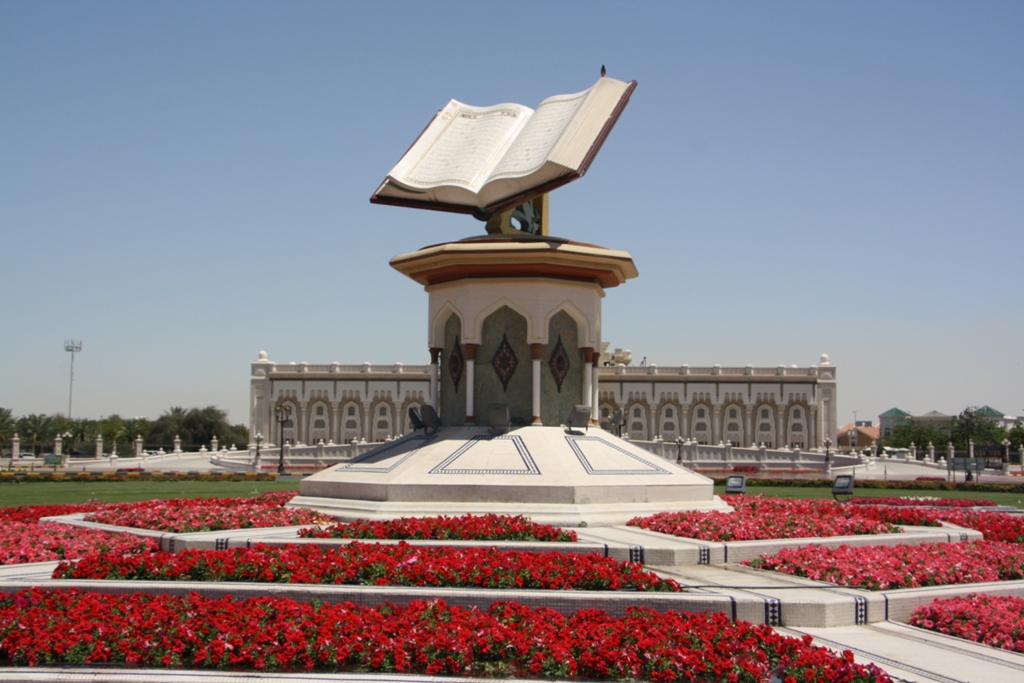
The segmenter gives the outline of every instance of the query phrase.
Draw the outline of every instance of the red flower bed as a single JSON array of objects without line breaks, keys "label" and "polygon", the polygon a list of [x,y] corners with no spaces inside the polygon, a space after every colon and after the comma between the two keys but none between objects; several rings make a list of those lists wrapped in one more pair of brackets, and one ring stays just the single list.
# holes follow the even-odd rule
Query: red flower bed
[{"label": "red flower bed", "polygon": [[976,541],[963,543],[947,543],[912,545],[851,547],[845,545],[835,548],[813,545],[795,549],[785,549],[772,556],[767,555],[744,563],[754,567],[844,585],[876,590],[967,583],[1024,579],[1024,548],[1000,542]]},{"label": "red flower bed", "polygon": [[998,506],[996,502],[985,500],[959,499],[930,497],[871,497],[854,499],[850,502],[859,505],[918,506],[964,508],[990,506]]},{"label": "red flower bed", "polygon": [[986,540],[1018,544],[1024,544],[1024,517],[1004,513],[963,510],[939,511],[940,519],[962,526],[974,529],[981,532]]},{"label": "red flower bed", "polygon": [[404,540],[412,539],[461,540],[499,540],[565,542],[577,542],[577,534],[573,531],[566,531],[547,525],[535,524],[526,517],[489,514],[483,515],[468,514],[460,517],[405,518],[383,521],[361,520],[351,523],[339,523],[323,529],[315,528],[299,530],[299,536],[310,538],[347,538]]},{"label": "red flower bed", "polygon": [[595,554],[534,553],[496,550],[492,548],[418,548],[407,544],[387,545],[354,542],[346,546],[332,549],[309,545],[276,547],[263,545],[225,550],[189,550],[181,552],[115,557],[104,554],[90,554],[75,563],[62,562],[54,572],[53,578],[273,582],[294,583],[545,589],[550,590],[633,590],[680,591],[679,585],[673,580],[663,580],[637,563],[622,562]]},{"label": "red flower bed", "polygon": [[88,553],[102,552],[114,557],[126,554],[147,553],[159,546],[149,539],[143,539],[126,534],[114,534],[96,530],[51,523],[31,523],[10,522],[0,525],[0,565],[61,560],[79,557]]},{"label": "red flower bed", "polygon": [[103,552],[117,555],[152,551],[156,547],[155,543],[123,534],[113,534],[96,530],[51,523],[39,523],[39,518],[92,511],[105,507],[105,503],[87,503],[81,504],[0,507],[0,565],[61,560],[79,557],[90,552]]},{"label": "red flower bed", "polygon": [[0,526],[10,522],[35,523],[44,517],[58,516],[86,512],[92,512],[107,507],[107,503],[91,502],[80,504],[45,505],[30,505],[11,507],[0,507]]},{"label": "red flower bed", "polygon": [[787,538],[823,537],[901,532],[895,524],[937,525],[936,517],[931,511],[908,508],[887,508],[880,506],[851,506],[828,500],[771,498],[760,496],[722,496],[736,510],[732,513],[712,512],[691,512],[659,513],[648,517],[631,519],[627,524],[667,534],[710,541],[733,541]]},{"label": "red flower bed", "polygon": [[309,510],[299,509],[287,509],[282,507],[294,496],[293,492],[284,491],[265,494],[250,498],[209,498],[154,500],[112,505],[85,516],[86,520],[119,526],[181,533],[233,529],[314,524],[330,521],[328,517]]},{"label": "red flower bed", "polygon": [[935,631],[998,648],[1024,653],[1024,598],[1009,596],[972,595],[937,600],[914,611],[910,621],[911,625]]},{"label": "red flower bed", "polygon": [[194,593],[187,596],[107,595],[34,588],[0,598],[0,656],[18,665],[122,663],[132,667],[219,668],[238,670],[325,671],[364,671],[438,675],[667,681],[671,680],[758,683],[776,675],[786,683],[820,682],[883,683],[892,680],[877,667],[856,665],[850,652],[839,655],[812,645],[809,635],[802,640],[780,635],[768,627],[730,621],[721,614],[660,613],[635,607],[623,618],[614,618],[599,610],[585,610],[568,617],[548,608],[532,609],[510,602],[497,602],[487,611],[449,606],[442,601],[415,602],[406,607],[312,604],[268,597],[245,600],[205,598]]}]

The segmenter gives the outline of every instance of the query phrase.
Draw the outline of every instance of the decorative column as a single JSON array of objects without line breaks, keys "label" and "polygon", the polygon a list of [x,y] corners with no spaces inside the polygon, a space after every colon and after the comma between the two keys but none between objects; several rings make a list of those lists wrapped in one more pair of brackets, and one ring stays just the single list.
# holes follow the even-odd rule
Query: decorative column
[{"label": "decorative column", "polygon": [[298,423],[296,431],[297,442],[300,444],[304,444],[308,441],[306,412],[308,408],[308,401],[299,405],[299,410]]},{"label": "decorative column", "polygon": [[331,404],[331,429],[328,441],[330,443],[342,443],[340,425],[340,402],[334,401]]},{"label": "decorative column", "polygon": [[11,439],[11,457],[12,461],[20,457],[20,439],[16,432]]},{"label": "decorative column", "polygon": [[103,439],[101,435],[97,435],[95,445],[95,456],[97,459],[102,458],[103,452]]},{"label": "decorative column", "polygon": [[815,450],[820,449],[820,445],[824,437],[820,434],[818,422],[818,410],[816,406],[811,406],[809,409],[811,415],[808,421],[808,428],[814,432],[808,436],[807,450]]},{"label": "decorative column", "polygon": [[466,355],[466,413],[465,424],[475,424],[474,408],[475,368],[475,353],[479,344],[464,343]]},{"label": "decorative column", "polygon": [[54,455],[62,455],[62,437],[60,434],[56,434],[54,441]]},{"label": "decorative column", "polygon": [[143,454],[143,440],[141,435],[137,435],[134,441],[134,445],[135,455],[136,458],[141,458]]},{"label": "decorative column", "polygon": [[583,386],[582,391],[581,404],[591,407],[590,422],[592,426],[595,422],[600,420],[596,409],[597,403],[594,399],[593,385],[594,381],[593,373],[590,367],[594,348],[588,347],[581,348],[583,360]]},{"label": "decorative column", "polygon": [[776,425],[776,448],[784,448],[789,446],[788,433],[783,431],[784,419],[784,415],[786,411],[785,406],[777,406],[775,411]]},{"label": "decorative column", "polygon": [[180,435],[176,435],[173,441],[174,448],[173,453],[181,453],[181,440],[179,436]]},{"label": "decorative column", "polygon": [[532,425],[542,426],[541,411],[541,361],[543,349],[543,345],[538,343],[530,344],[532,359]]},{"label": "decorative column", "polygon": [[591,354],[591,364],[592,362],[591,373],[590,391],[591,419],[593,424],[599,424],[600,420],[599,407],[599,375],[600,351],[593,351]]},{"label": "decorative column", "polygon": [[722,442],[721,405],[716,403],[712,407],[712,414],[711,418],[712,424],[711,444]]},{"label": "decorative column", "polygon": [[431,358],[430,371],[430,386],[428,399],[433,407],[439,412],[439,369],[440,357],[443,349],[439,347],[430,347]]},{"label": "decorative column", "polygon": [[217,452],[218,450],[218,440],[216,436],[213,436],[211,440],[211,452]]},{"label": "decorative column", "polygon": [[747,403],[745,406],[745,423],[746,443],[740,445],[748,447],[753,447],[757,445],[755,441],[754,430],[754,420],[753,416],[754,408],[752,404]]}]

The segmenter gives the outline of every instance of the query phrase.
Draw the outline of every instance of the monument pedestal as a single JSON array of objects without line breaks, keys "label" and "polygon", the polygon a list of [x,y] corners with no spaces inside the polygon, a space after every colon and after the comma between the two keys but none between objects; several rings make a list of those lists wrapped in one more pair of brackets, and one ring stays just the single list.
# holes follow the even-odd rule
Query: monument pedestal
[{"label": "monument pedestal", "polygon": [[[428,341],[433,365],[430,399],[444,425],[435,434],[416,433],[383,445],[368,454],[306,478],[291,505],[318,509],[343,519],[488,513],[524,514],[539,522],[565,526],[622,524],[634,516],[669,510],[729,510],[714,494],[712,481],[645,451],[598,428],[597,375],[601,344],[601,301],[604,291],[638,275],[629,253],[546,236],[503,234],[432,246],[393,258],[390,265],[424,286],[429,296]],[[590,429],[572,431],[561,426],[578,405],[590,409]],[[493,430],[483,426],[495,405],[505,407],[511,423]]]}]

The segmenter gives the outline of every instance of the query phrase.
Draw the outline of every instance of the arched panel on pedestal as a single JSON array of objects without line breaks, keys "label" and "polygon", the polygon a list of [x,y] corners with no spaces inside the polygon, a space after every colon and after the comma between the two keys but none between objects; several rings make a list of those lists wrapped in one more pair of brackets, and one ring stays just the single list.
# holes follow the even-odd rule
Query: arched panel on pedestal
[{"label": "arched panel on pedestal", "polygon": [[444,323],[444,341],[440,362],[440,415],[443,425],[460,426],[465,423],[466,413],[466,360],[465,349],[461,343],[462,329],[462,321],[456,313],[452,312]]},{"label": "arched panel on pedestal", "polygon": [[584,403],[583,391],[584,371],[590,368],[590,364],[585,362],[579,346],[580,330],[576,319],[563,310],[550,317],[548,325],[548,343],[544,345],[541,358],[541,414],[542,424],[550,426],[565,423],[574,406]]},{"label": "arched panel on pedestal", "polygon": [[527,425],[532,423],[532,355],[527,339],[527,319],[508,306],[502,306],[484,319],[480,336],[481,342],[475,354],[474,413],[478,420],[485,419],[490,405],[502,403],[507,404],[513,425]]}]

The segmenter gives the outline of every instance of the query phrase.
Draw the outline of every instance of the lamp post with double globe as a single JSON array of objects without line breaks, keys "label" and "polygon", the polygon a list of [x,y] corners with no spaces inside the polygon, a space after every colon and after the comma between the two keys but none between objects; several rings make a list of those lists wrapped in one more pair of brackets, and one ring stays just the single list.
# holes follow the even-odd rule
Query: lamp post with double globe
[{"label": "lamp post with double globe", "polygon": [[278,469],[279,474],[285,474],[284,459],[284,448],[285,440],[283,430],[286,423],[290,421],[291,409],[290,405],[281,405],[276,408],[276,420],[279,425],[280,451]]}]

